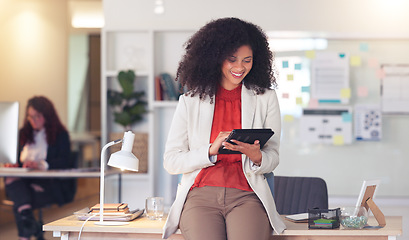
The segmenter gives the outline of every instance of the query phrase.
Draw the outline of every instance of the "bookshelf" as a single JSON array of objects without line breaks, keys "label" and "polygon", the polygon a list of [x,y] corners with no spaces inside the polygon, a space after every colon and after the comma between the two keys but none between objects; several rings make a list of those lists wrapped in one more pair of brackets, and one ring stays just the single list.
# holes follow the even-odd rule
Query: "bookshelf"
[{"label": "bookshelf", "polygon": [[[119,88],[116,77],[120,70],[133,69],[136,75],[135,87],[137,91],[145,90],[148,106],[148,112],[143,121],[132,126],[132,132],[148,133],[148,169],[146,173],[125,173],[122,178],[122,199],[129,204],[131,208],[140,208],[144,207],[145,198],[149,196],[161,196],[165,198],[165,206],[170,206],[175,197],[178,180],[178,176],[169,175],[163,168],[162,162],[165,144],[173,115],[178,101],[158,100],[155,96],[155,77],[163,73],[170,74],[174,80],[179,61],[184,51],[184,44],[194,31],[184,30],[168,30],[102,29],[102,48],[101,107],[102,123],[101,136],[103,145],[110,140],[110,134],[123,131],[123,129],[113,121],[111,110],[107,103],[107,90]],[[114,192],[115,183],[106,183],[108,190]],[[107,199],[107,201],[115,201],[115,199]],[[139,153],[133,152],[137,157]],[[176,88],[177,83],[173,82]]]}]

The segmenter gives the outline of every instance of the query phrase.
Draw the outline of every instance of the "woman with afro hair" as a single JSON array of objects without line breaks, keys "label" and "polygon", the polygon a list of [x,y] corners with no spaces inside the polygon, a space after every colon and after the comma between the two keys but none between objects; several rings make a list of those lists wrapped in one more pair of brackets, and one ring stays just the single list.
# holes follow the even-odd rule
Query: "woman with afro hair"
[{"label": "woman with afro hair", "polygon": [[[263,31],[256,25],[236,18],[221,18],[210,22],[197,31],[187,42],[185,47],[186,51],[179,65],[176,78],[187,91],[179,100],[171,125],[164,154],[164,167],[171,174],[184,174],[178,187],[176,198],[170,210],[164,229],[163,238],[169,238],[179,227],[185,239],[190,240],[210,239],[215,240],[230,239],[234,240],[269,239],[273,231],[278,235],[286,228],[277,212],[272,194],[264,175],[273,171],[279,163],[279,149],[281,126],[280,110],[276,94],[272,88],[276,85],[273,70],[273,56],[269,48],[267,38]],[[252,128],[271,128],[275,133],[261,149],[258,139],[252,144],[233,140],[236,145],[224,141],[233,129],[250,129]],[[219,154],[220,147],[235,151],[239,151],[243,154]]]}]

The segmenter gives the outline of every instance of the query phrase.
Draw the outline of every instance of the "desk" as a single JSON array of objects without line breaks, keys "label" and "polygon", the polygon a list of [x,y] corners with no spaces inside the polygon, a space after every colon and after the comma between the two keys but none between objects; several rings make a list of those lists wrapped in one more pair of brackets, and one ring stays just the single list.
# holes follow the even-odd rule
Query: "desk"
[{"label": "desk", "polygon": [[[386,221],[387,225],[381,229],[346,230],[341,228],[332,230],[318,229],[308,229],[307,223],[295,223],[284,220],[287,226],[287,230],[281,235],[275,235],[270,238],[272,240],[351,240],[359,239],[382,240],[396,240],[396,237],[402,235],[402,217],[386,217]],[[86,240],[90,240],[113,239],[117,240],[132,239],[161,239],[162,230],[165,220],[159,221],[152,221],[142,217],[130,222],[130,225],[120,226],[99,226],[94,224],[94,221],[86,223],[81,235],[81,239]],[[47,224],[43,226],[43,231],[53,231],[53,237],[59,237],[63,240],[76,239],[84,221],[78,221],[76,217],[72,215]],[[167,239],[184,239],[178,230],[177,233]],[[370,218],[369,225],[377,225],[374,218]]]},{"label": "desk", "polygon": [[[40,170],[30,170],[25,172],[21,172],[5,171],[0,168],[0,177],[9,177],[32,178],[100,178],[100,169],[98,168],[69,169],[55,170],[48,170],[44,171]],[[121,181],[122,177],[122,171],[115,169],[110,169],[105,171],[105,176],[118,175],[118,202],[121,202],[121,191],[122,185]]]}]

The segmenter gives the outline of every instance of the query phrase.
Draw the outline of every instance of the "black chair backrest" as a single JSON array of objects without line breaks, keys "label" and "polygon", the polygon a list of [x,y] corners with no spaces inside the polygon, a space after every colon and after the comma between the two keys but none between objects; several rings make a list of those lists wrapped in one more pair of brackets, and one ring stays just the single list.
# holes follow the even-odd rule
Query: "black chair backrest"
[{"label": "black chair backrest", "polygon": [[279,214],[287,215],[301,213],[306,213],[310,209],[316,208],[323,209],[328,209],[328,194],[326,182],[322,178],[312,177],[296,177],[278,176],[274,176],[274,197],[277,210]]}]

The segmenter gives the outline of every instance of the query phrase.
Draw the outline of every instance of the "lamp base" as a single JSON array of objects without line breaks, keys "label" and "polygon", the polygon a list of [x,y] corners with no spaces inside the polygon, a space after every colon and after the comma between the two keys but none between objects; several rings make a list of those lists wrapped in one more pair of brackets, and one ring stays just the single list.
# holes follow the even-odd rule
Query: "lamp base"
[{"label": "lamp base", "polygon": [[93,223],[96,225],[109,226],[113,226],[128,225],[129,223],[130,222],[126,222],[112,221],[100,221]]}]

